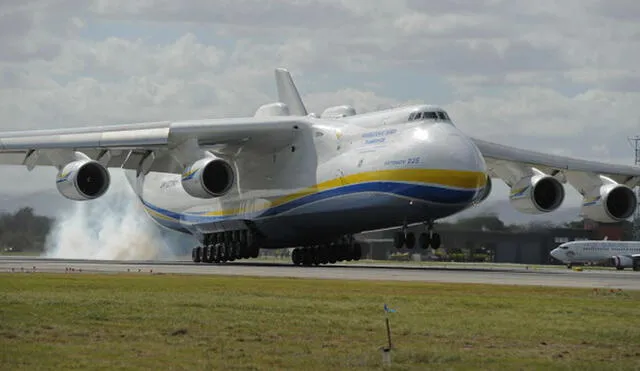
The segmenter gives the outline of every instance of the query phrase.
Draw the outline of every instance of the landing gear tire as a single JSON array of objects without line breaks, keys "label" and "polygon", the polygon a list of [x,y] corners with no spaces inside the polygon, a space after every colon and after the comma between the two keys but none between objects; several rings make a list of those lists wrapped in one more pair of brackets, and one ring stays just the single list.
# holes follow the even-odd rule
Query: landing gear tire
[{"label": "landing gear tire", "polygon": [[212,250],[213,254],[213,262],[216,263],[220,263],[221,261],[220,246],[221,245],[218,244],[214,245]]},{"label": "landing gear tire", "polygon": [[358,261],[361,259],[362,255],[362,248],[360,244],[356,242],[356,243],[353,244],[353,251],[354,253],[353,260]]},{"label": "landing gear tire", "polygon": [[296,248],[291,252],[291,260],[294,265],[301,265],[305,266],[331,264],[343,261],[356,261],[362,259],[362,246],[351,238],[344,240],[345,239],[332,243],[319,245],[315,245]]},{"label": "landing gear tire", "polygon": [[405,235],[405,244],[408,249],[413,249],[415,246],[416,241],[415,234],[412,232],[407,232]]},{"label": "landing gear tire", "polygon": [[394,247],[399,250],[400,248],[401,250],[405,243],[405,236],[404,232],[400,231],[394,233]]},{"label": "landing gear tire", "polygon": [[257,258],[259,257],[260,249],[258,245],[253,245],[251,249],[251,258]]},{"label": "landing gear tire", "polygon": [[429,234],[425,232],[424,232],[420,234],[418,240],[418,246],[423,249],[425,250],[429,248],[431,244],[431,240]]},{"label": "landing gear tire", "polygon": [[207,263],[211,263],[213,261],[212,252],[212,247],[210,246],[203,246],[203,262]]},{"label": "landing gear tire", "polygon": [[433,249],[436,250],[441,246],[441,238],[439,234],[437,233],[432,233],[431,239],[431,243],[430,244]]},{"label": "landing gear tire", "polygon": [[201,247],[199,246],[192,249],[192,261],[196,263],[199,263],[200,261],[200,251]]},{"label": "landing gear tire", "polygon": [[297,248],[292,251],[291,258],[294,265],[300,265],[301,263],[301,253],[300,249],[297,249]]}]

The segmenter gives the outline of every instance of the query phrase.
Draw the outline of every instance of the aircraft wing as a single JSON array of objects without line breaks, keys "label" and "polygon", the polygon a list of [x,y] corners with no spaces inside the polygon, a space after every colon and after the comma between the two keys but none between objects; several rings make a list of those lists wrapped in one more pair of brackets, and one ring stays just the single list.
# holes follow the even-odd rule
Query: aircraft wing
[{"label": "aircraft wing", "polygon": [[567,181],[582,194],[587,193],[589,189],[603,182],[599,176],[604,176],[620,184],[633,187],[640,183],[640,167],[636,166],[616,165],[593,161],[582,160],[568,157],[521,149],[474,138],[472,138],[484,157],[491,176],[503,179],[508,185],[513,186],[519,177],[527,174],[532,167],[563,181]]},{"label": "aircraft wing", "polygon": [[45,130],[20,131],[0,133],[0,165],[24,165],[30,170],[37,166],[50,166],[61,167],[77,159],[78,152],[100,162],[107,167],[121,167],[127,169],[139,169],[143,161],[152,155],[148,171],[169,172],[180,172],[183,168],[176,159],[176,154],[206,150],[216,153],[227,153],[238,150],[241,145],[246,150],[265,153],[280,149],[292,142],[300,130],[309,125],[305,117],[277,117],[254,117],[184,121],[168,121],[118,125]]}]

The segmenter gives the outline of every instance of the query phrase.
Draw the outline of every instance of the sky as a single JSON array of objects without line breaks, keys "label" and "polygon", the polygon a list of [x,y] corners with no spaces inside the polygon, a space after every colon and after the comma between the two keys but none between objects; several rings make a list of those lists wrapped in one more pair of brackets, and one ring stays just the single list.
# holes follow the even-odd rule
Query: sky
[{"label": "sky", "polygon": [[[288,67],[311,113],[333,105],[351,104],[360,112],[413,103],[438,104],[447,110],[457,126],[471,136],[519,147],[587,159],[633,165],[633,151],[626,137],[640,135],[640,3],[636,0],[522,0],[397,0],[391,1],[361,0],[225,0],[209,1],[141,0],[136,2],[121,0],[35,0],[27,2],[0,2],[0,130],[72,127],[163,120],[252,115],[258,106],[276,100],[273,68]],[[32,174],[21,168],[10,168],[0,179],[0,192],[22,194],[54,189],[55,169],[36,169]],[[506,186],[498,183],[491,199],[508,197]],[[580,199],[569,191],[570,203]]]}]

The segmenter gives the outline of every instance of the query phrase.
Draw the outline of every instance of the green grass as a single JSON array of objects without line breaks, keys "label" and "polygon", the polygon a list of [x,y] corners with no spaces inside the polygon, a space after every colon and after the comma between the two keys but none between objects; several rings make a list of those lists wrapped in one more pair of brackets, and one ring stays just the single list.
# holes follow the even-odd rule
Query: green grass
[{"label": "green grass", "polygon": [[65,369],[260,370],[287,369],[310,370],[377,369],[381,364],[380,348],[386,340],[382,307],[385,302],[398,311],[390,315],[393,342],[392,369],[407,370],[444,369],[566,369],[596,370],[640,368],[640,292],[620,292],[595,295],[593,290],[480,285],[229,277],[212,276],[51,274],[0,274],[0,370]]}]

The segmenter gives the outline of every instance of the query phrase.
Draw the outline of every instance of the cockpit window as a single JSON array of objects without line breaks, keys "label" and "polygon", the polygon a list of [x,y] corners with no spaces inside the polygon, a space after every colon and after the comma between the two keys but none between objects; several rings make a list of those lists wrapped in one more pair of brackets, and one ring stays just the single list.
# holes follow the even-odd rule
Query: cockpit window
[{"label": "cockpit window", "polygon": [[447,113],[443,111],[427,111],[423,112],[417,112],[411,113],[409,117],[409,121],[428,119],[431,120],[437,120],[450,121],[450,119]]},{"label": "cockpit window", "polygon": [[564,245],[559,247],[562,249],[568,249],[568,246],[566,245]]}]

